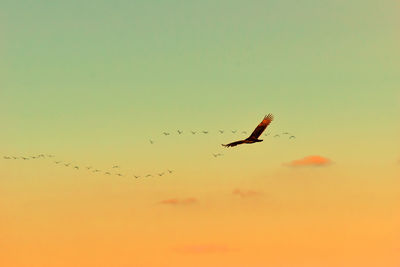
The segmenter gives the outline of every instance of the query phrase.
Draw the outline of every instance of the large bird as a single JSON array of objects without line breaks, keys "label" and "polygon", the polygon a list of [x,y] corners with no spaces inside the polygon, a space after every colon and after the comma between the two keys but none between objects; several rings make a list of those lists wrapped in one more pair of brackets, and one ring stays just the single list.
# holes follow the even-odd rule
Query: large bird
[{"label": "large bird", "polygon": [[269,115],[265,116],[261,123],[257,126],[251,135],[247,138],[246,139],[230,143],[225,145],[223,143],[222,145],[226,147],[231,147],[246,143],[249,144],[264,141],[258,138],[264,131],[267,127],[272,121],[273,119],[273,115],[271,114],[267,114]]}]

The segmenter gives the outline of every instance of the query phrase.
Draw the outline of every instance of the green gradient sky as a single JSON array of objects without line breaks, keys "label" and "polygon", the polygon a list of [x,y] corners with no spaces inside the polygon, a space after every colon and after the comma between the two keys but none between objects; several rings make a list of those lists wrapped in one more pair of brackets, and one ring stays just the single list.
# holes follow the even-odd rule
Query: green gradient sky
[{"label": "green gradient sky", "polygon": [[[0,225],[11,228],[5,235],[10,244],[18,245],[17,232],[22,229],[32,235],[38,231],[35,227],[23,225],[25,206],[38,199],[31,216],[39,223],[65,223],[62,216],[51,218],[40,203],[53,212],[58,209],[45,203],[54,196],[63,211],[85,214],[85,207],[95,210],[82,225],[75,221],[74,229],[89,229],[90,222],[100,223],[92,235],[97,237],[102,227],[107,228],[109,242],[130,242],[112,230],[115,223],[124,229],[133,218],[125,212],[135,210],[152,241],[154,232],[163,235],[160,251],[183,244],[212,240],[213,233],[229,247],[252,247],[252,239],[244,235],[236,240],[231,235],[259,220],[253,228],[266,234],[263,224],[269,219],[261,213],[270,208],[280,218],[269,226],[279,232],[279,222],[295,233],[312,230],[289,226],[289,221],[311,222],[335,217],[340,224],[354,220],[348,234],[357,239],[357,220],[349,215],[353,209],[360,212],[362,218],[382,220],[368,226],[379,241],[386,239],[378,233],[384,224],[390,230],[400,219],[392,214],[399,211],[399,177],[400,37],[399,2],[395,0],[265,1],[80,1],[18,1],[2,0],[0,11],[0,120],[3,126],[0,135],[1,155],[32,155],[40,153],[52,153],[62,160],[84,165],[95,165],[104,170],[117,163],[130,172],[146,173],[173,168],[177,174],[167,179],[133,182],[117,178],[113,180],[57,167],[45,162],[0,162],[1,202],[12,201],[12,206],[0,205],[6,218]],[[219,144],[235,140],[239,135],[216,133],[218,129],[251,131],[266,113],[274,113],[275,119],[268,130],[274,134],[288,131],[298,136],[294,142],[266,137],[263,143],[224,151]],[[197,197],[203,205],[187,213],[161,210],[155,203],[173,197]],[[334,164],[326,168],[292,170],[283,164],[310,155],[320,155],[332,159]],[[231,193],[237,187],[261,191],[267,196],[253,204],[238,202]],[[310,260],[308,266],[318,266],[318,259],[326,266],[350,266],[359,259],[336,251],[342,265],[326,264],[329,257]],[[250,213],[249,217],[231,225],[219,237],[216,225],[206,223],[209,217],[225,223]],[[189,259],[172,255],[174,266],[188,266]],[[75,261],[90,267],[92,256],[75,256]],[[389,253],[400,241],[398,233],[387,243]],[[254,241],[255,251],[268,247],[259,236]],[[210,130],[210,135],[189,135],[188,130]],[[144,257],[141,261],[142,266],[163,266]],[[399,264],[382,251],[381,257],[386,259],[389,267]],[[183,230],[182,239],[167,234],[178,229]],[[217,258],[218,266],[234,266],[223,258]],[[38,266],[55,266],[53,260],[47,265],[39,258],[34,258]],[[278,246],[281,250],[298,251],[297,246]],[[210,154],[222,151],[225,155],[216,161]],[[163,228],[153,224],[157,217],[164,223]],[[180,225],[176,218],[188,221],[189,226]],[[169,138],[162,135],[163,131],[174,132]],[[276,259],[271,266],[285,266]],[[176,135],[177,128],[185,131],[181,137]],[[51,230],[60,234],[65,229],[61,227]],[[199,238],[204,229],[214,229]],[[50,243],[57,238],[50,235],[46,240]],[[30,243],[25,240],[25,251],[29,251]],[[202,261],[203,266],[211,266],[206,258]],[[251,251],[238,258],[252,257]],[[105,205],[108,215],[99,212]],[[262,263],[254,257],[254,267]],[[9,257],[4,262],[11,263],[15,258]],[[127,264],[136,263],[127,256]],[[22,261],[14,266],[28,266]],[[157,142],[150,146],[149,137]],[[191,237],[194,228],[201,229]],[[97,199],[98,206],[88,200]]]}]

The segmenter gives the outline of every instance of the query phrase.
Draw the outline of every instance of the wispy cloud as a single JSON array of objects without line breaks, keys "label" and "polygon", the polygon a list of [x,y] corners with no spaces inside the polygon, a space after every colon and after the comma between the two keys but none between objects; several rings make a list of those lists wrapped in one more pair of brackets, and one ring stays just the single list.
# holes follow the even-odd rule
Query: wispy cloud
[{"label": "wispy cloud", "polygon": [[316,155],[311,155],[313,156],[308,156],[301,159],[291,161],[291,162],[284,164],[286,165],[294,167],[305,166],[325,166],[331,164],[332,162],[331,160],[322,156]]},{"label": "wispy cloud", "polygon": [[223,245],[208,244],[205,244],[201,245],[188,245],[177,248],[176,247],[176,251],[180,253],[191,254],[201,254],[220,253],[224,253],[232,251],[233,249]]},{"label": "wispy cloud", "polygon": [[239,196],[243,198],[254,197],[262,195],[262,193],[258,191],[250,190],[235,189],[233,192],[233,194]]},{"label": "wispy cloud", "polygon": [[197,203],[199,201],[195,198],[191,197],[190,198],[186,198],[182,199],[174,198],[163,200],[159,202],[160,204],[171,205],[188,205]]}]

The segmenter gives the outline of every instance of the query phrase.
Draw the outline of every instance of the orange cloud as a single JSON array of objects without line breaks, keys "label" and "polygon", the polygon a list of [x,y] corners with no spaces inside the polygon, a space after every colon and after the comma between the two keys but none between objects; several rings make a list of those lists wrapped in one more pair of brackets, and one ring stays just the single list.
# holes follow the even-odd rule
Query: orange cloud
[{"label": "orange cloud", "polygon": [[181,253],[196,254],[217,253],[223,253],[228,252],[233,250],[227,247],[228,246],[218,245],[206,244],[204,245],[194,245],[184,246],[176,249],[176,250]]},{"label": "orange cloud", "polygon": [[243,198],[259,196],[263,193],[260,192],[251,190],[247,190],[235,189],[233,192],[233,194],[237,195]]},{"label": "orange cloud", "polygon": [[315,155],[311,155],[313,156],[308,156],[301,159],[290,161],[292,162],[288,163],[286,164],[293,167],[304,166],[325,166],[330,164],[333,162],[329,159],[321,156]]},{"label": "orange cloud", "polygon": [[179,205],[184,205],[193,204],[197,202],[197,199],[192,197],[191,198],[181,199],[174,198],[170,199],[168,199],[160,201],[160,204]]}]

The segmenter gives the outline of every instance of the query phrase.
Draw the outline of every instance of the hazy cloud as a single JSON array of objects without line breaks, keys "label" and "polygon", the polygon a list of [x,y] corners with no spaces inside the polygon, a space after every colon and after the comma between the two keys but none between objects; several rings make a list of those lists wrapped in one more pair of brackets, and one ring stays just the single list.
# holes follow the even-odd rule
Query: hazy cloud
[{"label": "hazy cloud", "polygon": [[235,189],[233,192],[233,194],[239,196],[243,198],[254,197],[262,195],[262,193],[258,191],[250,190]]},{"label": "hazy cloud", "polygon": [[160,201],[160,204],[175,205],[187,205],[197,203],[197,199],[192,197],[183,199],[173,198]]},{"label": "hazy cloud", "polygon": [[308,156],[301,159],[291,161],[291,162],[286,164],[286,165],[294,167],[303,166],[325,166],[330,164],[333,162],[329,159],[321,156],[315,155],[311,155],[313,156]]}]

